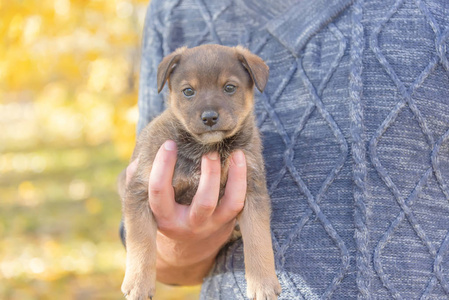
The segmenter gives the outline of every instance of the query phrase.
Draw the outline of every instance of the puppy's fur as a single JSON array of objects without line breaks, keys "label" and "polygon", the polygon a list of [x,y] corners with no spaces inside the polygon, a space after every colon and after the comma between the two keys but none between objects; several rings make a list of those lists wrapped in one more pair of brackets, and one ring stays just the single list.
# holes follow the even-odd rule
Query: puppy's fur
[{"label": "puppy's fur", "polygon": [[267,192],[264,167],[261,151],[261,141],[256,127],[253,113],[254,97],[254,84],[261,93],[268,80],[268,68],[261,58],[238,46],[233,48],[216,45],[204,45],[193,48],[180,48],[163,59],[158,68],[157,81],[159,93],[168,80],[169,89],[168,108],[145,128],[138,138],[132,160],[139,158],[138,169],[126,188],[124,171],[119,178],[119,192],[122,199],[127,249],[126,275],[121,289],[129,299],[146,299],[154,295],[156,275],[156,237],[157,225],[148,204],[148,180],[154,158],[161,145],[167,140],[174,140],[178,148],[178,154],[173,181],[176,202],[183,204],[190,204],[199,184],[201,156],[215,151],[219,153],[222,165],[220,195],[222,196],[226,185],[230,154],[238,148],[244,152],[247,163],[247,192],[244,208],[238,216],[238,220],[244,244],[244,255],[248,298],[257,300],[276,299],[281,290],[275,271],[270,230],[270,200]]}]

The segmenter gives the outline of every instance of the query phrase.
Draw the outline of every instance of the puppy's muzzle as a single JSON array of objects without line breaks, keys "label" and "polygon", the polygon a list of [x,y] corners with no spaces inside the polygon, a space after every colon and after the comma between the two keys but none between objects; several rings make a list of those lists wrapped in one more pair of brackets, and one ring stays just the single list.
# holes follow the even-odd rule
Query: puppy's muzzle
[{"label": "puppy's muzzle", "polygon": [[203,124],[209,127],[211,127],[218,123],[219,113],[213,110],[206,110],[208,111],[204,111],[201,115],[201,117]]}]

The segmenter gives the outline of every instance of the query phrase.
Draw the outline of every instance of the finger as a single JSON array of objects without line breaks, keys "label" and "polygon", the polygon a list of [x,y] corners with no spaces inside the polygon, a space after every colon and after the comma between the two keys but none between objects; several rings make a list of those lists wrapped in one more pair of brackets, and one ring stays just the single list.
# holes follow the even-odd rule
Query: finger
[{"label": "finger", "polygon": [[193,226],[197,226],[203,223],[207,218],[211,216],[214,211],[218,201],[220,185],[221,165],[218,153],[214,152],[202,157],[201,168],[201,175],[199,185],[190,207],[190,212],[189,214],[190,222]]},{"label": "finger", "polygon": [[239,212],[243,209],[246,195],[247,183],[247,169],[245,155],[241,150],[236,150],[231,157],[231,162],[228,173],[228,178],[224,194],[213,216],[216,221],[220,223],[228,223],[237,216]]},{"label": "finger", "polygon": [[126,169],[126,177],[125,182],[127,187],[132,177],[135,173],[137,169],[138,165],[138,163],[139,159],[137,158],[130,164],[129,165]]},{"label": "finger", "polygon": [[149,194],[149,203],[151,208],[157,219],[161,218],[165,219],[173,217],[175,208],[174,193],[172,185],[172,180],[177,157],[177,149],[175,141],[167,140],[160,148],[155,158],[150,175],[148,192]]}]

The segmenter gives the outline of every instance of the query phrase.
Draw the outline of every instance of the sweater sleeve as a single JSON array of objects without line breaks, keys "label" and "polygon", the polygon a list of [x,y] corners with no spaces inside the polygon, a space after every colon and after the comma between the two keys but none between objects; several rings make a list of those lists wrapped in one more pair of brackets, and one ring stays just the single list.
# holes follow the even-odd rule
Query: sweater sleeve
[{"label": "sweater sleeve", "polygon": [[163,12],[163,2],[155,0],[151,2],[146,14],[143,32],[141,55],[141,64],[138,99],[139,117],[137,127],[138,134],[151,120],[162,112],[165,108],[164,101],[164,93],[157,94],[157,68],[164,55],[163,50],[163,26],[161,20],[161,16]]}]

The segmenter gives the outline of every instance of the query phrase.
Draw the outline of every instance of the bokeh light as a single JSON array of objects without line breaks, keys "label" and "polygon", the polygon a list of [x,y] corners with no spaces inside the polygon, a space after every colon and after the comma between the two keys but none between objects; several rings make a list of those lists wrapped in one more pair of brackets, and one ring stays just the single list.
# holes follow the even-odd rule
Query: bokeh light
[{"label": "bokeh light", "polygon": [[[10,300],[45,299],[123,299],[120,288],[124,273],[125,251],[118,238],[118,227],[121,216],[119,199],[116,193],[116,177],[127,164],[134,145],[137,116],[137,87],[141,36],[147,4],[146,0],[9,0],[0,2],[0,133],[0,299]],[[198,299],[198,287],[177,288],[158,285],[158,299]]]}]

